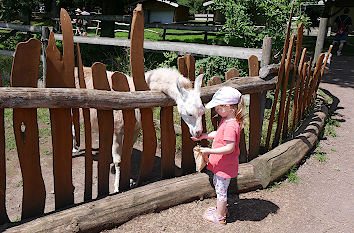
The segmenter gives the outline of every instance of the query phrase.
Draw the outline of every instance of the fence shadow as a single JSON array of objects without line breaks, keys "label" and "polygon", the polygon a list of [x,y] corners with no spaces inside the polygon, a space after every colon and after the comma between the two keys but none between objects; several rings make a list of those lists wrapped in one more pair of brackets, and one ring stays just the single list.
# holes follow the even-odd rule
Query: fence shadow
[{"label": "fence shadow", "polygon": [[354,61],[354,57],[352,56],[334,56],[336,57],[332,57],[331,68],[330,66],[330,71],[328,74],[324,75],[324,77],[322,81],[324,83],[328,83],[338,85],[342,87],[349,88],[354,88],[354,69],[351,68]]}]

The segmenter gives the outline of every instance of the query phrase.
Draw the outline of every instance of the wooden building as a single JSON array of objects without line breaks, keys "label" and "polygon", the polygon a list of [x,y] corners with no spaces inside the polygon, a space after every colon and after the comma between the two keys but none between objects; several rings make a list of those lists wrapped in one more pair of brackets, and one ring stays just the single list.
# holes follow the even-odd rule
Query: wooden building
[{"label": "wooden building", "polygon": [[137,3],[141,3],[143,7],[144,13],[144,24],[151,23],[170,23],[188,21],[189,17],[189,7],[181,5],[174,1],[162,0],[140,0],[130,5],[130,9],[134,9]]}]

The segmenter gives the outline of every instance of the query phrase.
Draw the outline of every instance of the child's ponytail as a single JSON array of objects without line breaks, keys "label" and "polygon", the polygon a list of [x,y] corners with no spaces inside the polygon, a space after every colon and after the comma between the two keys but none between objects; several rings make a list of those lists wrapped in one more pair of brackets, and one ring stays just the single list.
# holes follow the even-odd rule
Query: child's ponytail
[{"label": "child's ponytail", "polygon": [[245,125],[244,107],[244,99],[242,95],[239,102],[236,106],[235,117],[239,124],[241,129],[243,129]]}]

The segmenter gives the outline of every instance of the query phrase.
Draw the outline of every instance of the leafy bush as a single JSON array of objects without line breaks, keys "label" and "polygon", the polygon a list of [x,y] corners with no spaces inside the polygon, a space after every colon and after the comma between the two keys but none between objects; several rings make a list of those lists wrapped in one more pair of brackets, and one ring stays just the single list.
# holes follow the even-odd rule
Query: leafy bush
[{"label": "leafy bush", "polygon": [[206,78],[204,80],[205,84],[206,84],[208,80],[214,76],[218,76],[223,80],[221,81],[225,81],[225,72],[226,72],[231,68],[236,68],[239,72],[241,77],[242,76],[246,76],[247,74],[248,67],[247,60],[242,60],[234,58],[226,57],[212,56],[208,56],[208,57],[200,59],[196,61],[196,71],[199,71],[200,67],[204,69],[204,73]]}]

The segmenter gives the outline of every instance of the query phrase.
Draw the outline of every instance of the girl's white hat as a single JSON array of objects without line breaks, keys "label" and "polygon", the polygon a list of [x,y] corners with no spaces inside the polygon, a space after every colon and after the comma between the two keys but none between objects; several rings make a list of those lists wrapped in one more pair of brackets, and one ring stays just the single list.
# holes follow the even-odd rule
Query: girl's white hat
[{"label": "girl's white hat", "polygon": [[204,106],[209,109],[210,109],[216,106],[221,105],[227,105],[238,104],[242,95],[237,89],[230,87],[226,86],[228,87],[223,87],[218,90],[213,96],[211,101]]},{"label": "girl's white hat", "polygon": [[81,12],[81,10],[82,9],[78,8],[74,11],[77,12]]}]

